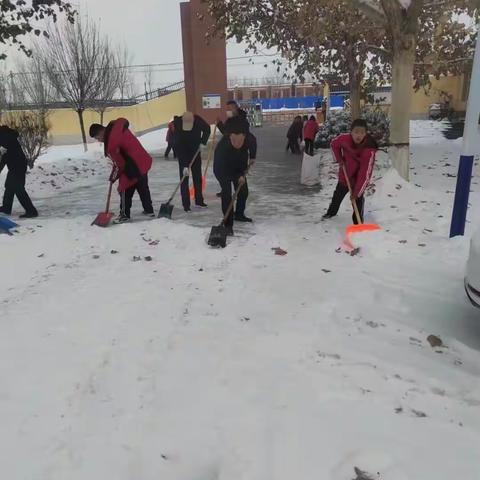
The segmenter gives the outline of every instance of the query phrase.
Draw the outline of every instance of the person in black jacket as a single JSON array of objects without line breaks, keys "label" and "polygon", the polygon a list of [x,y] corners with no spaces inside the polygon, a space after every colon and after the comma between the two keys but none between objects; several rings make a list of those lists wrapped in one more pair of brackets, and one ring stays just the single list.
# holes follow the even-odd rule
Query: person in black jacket
[{"label": "person in black jacket", "polygon": [[[235,191],[241,183],[243,186],[238,193],[237,202],[244,202],[247,193],[245,176],[249,166],[249,159],[248,132],[246,124],[240,119],[230,121],[229,129],[229,133],[222,138],[216,148],[214,158],[214,173],[221,187],[222,211],[225,216],[232,199],[232,184]],[[233,230],[234,216],[232,211],[226,220],[225,225],[228,235],[233,235]]]},{"label": "person in black jacket", "polygon": [[300,143],[303,138],[303,121],[301,116],[296,116],[287,133],[288,143],[286,148],[287,152],[290,149],[292,153],[297,154],[301,153],[300,147]]},{"label": "person in black jacket", "polygon": [[[243,123],[247,132],[246,137],[246,141],[249,154],[249,166],[253,166],[256,162],[257,148],[257,139],[250,131],[250,125],[248,120],[246,111],[240,108],[237,102],[233,100],[227,102],[227,120],[224,122],[217,118],[217,127],[223,135],[228,135],[233,124],[237,125],[239,122]],[[243,193],[237,200],[235,211],[235,220],[241,222],[252,222],[252,219],[245,215],[246,204],[249,193],[247,180],[245,178],[245,184],[242,189]],[[221,193],[216,195],[221,196]]]},{"label": "person in black jacket", "polygon": [[[184,172],[186,173],[195,153],[199,148],[201,144],[206,145],[210,136],[211,129],[208,123],[201,117],[190,112],[185,112],[182,117],[175,117],[174,124],[174,142],[178,159],[180,179],[184,176]],[[203,207],[207,207],[204,201],[202,190],[202,164],[201,155],[199,152],[191,168],[195,194],[195,202],[197,206]],[[191,207],[188,177],[181,185],[182,204],[186,212],[191,211]]]},{"label": "person in black jacket", "polygon": [[21,215],[20,218],[34,218],[38,216],[38,213],[25,189],[26,174],[27,168],[27,160],[18,139],[19,135],[17,131],[5,126],[0,126],[0,146],[4,152],[0,160],[0,173],[6,165],[8,172],[5,184],[5,190],[3,198],[3,204],[0,208],[0,213],[11,215],[13,203],[15,195],[25,211],[25,214]]}]

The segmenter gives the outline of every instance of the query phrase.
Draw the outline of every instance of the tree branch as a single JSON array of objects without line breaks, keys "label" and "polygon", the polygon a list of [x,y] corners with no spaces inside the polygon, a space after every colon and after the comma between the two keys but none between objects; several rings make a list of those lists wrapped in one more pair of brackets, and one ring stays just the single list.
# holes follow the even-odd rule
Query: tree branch
[{"label": "tree branch", "polygon": [[375,0],[347,0],[347,3],[359,10],[372,20],[377,21],[383,24],[387,24],[387,18],[383,9]]}]

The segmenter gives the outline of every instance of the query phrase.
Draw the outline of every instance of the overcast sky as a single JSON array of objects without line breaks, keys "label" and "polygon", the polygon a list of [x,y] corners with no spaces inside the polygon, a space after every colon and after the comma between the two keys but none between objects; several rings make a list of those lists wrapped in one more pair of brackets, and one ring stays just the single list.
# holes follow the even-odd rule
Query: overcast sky
[{"label": "overcast sky", "polygon": [[[133,56],[133,64],[153,64],[179,62],[183,62],[180,16],[180,6],[181,0],[132,0],[128,1],[112,0],[73,0],[82,15],[87,15],[99,21],[103,32],[109,35],[114,41],[125,42]],[[248,59],[228,61],[229,77],[261,77],[274,72],[273,67],[266,69],[263,65],[272,60],[268,57],[255,59],[255,65],[251,65]],[[183,79],[183,65],[156,67],[154,82],[160,85],[177,81]],[[230,42],[228,46],[227,57],[245,56],[244,50],[245,46]],[[143,74],[139,73],[137,78]]]},{"label": "overcast sky", "polygon": [[[82,17],[88,16],[98,22],[103,33],[109,36],[114,43],[125,44],[132,56],[131,63],[135,65],[153,64],[180,63],[177,65],[154,66],[153,70],[152,89],[183,80],[183,66],[182,41],[180,17],[180,0],[70,0]],[[260,79],[266,76],[277,76],[275,68],[271,63],[274,57],[262,56],[250,60],[245,52],[245,45],[240,45],[230,41],[227,46],[228,74],[230,80],[246,78]],[[6,62],[0,65],[2,71],[16,71],[16,63],[18,59],[24,60],[25,56],[14,48],[7,48],[8,57]],[[137,94],[144,94],[145,68],[135,68],[134,80]],[[273,51],[261,50],[264,54],[272,55]],[[24,40],[27,45],[30,37],[26,36]],[[266,63],[270,64],[268,68],[263,67]],[[234,57],[245,57],[239,60]]]}]

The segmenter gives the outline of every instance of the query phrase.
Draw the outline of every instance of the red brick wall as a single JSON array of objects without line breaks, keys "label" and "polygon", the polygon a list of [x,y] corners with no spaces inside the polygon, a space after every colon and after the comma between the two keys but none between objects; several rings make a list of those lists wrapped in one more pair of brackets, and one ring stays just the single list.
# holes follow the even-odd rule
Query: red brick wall
[{"label": "red brick wall", "polygon": [[[226,44],[224,39],[214,38],[207,44],[205,36],[213,20],[208,16],[206,6],[202,4],[200,0],[192,0],[188,2],[184,2],[180,4],[181,14],[185,84],[186,91],[187,109],[201,116],[210,123],[214,123],[218,116],[224,116],[225,106],[228,99],[227,87]],[[221,94],[221,109],[204,109],[202,102],[203,96],[210,94]],[[199,14],[204,19],[199,19]]]}]

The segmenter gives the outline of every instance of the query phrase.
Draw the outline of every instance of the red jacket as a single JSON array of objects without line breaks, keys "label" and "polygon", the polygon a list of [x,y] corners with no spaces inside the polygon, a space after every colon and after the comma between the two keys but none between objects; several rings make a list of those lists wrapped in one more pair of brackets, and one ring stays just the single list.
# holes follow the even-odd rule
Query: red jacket
[{"label": "red jacket", "polygon": [[315,140],[316,134],[318,133],[319,129],[318,123],[314,120],[308,120],[305,125],[304,128],[304,139],[307,140]]},{"label": "red jacket", "polygon": [[152,165],[152,158],[143,147],[139,141],[129,129],[129,123],[125,118],[120,118],[111,122],[106,128],[104,141],[105,155],[109,157],[113,163],[113,168],[111,178],[114,182],[118,177],[119,181],[118,191],[122,192],[134,185],[139,178],[147,174]]},{"label": "red jacket", "polygon": [[168,123],[166,138],[167,143],[170,144],[173,142],[174,128],[174,122],[172,121]]},{"label": "red jacket", "polygon": [[339,174],[339,182],[344,185],[347,185],[343,169],[341,166],[342,162],[345,165],[347,173],[351,183],[354,198],[358,198],[363,195],[372,175],[375,161],[375,157],[378,147],[374,139],[369,134],[361,145],[355,145],[350,134],[343,134],[332,140],[331,145],[332,152],[335,159],[340,165]]}]

